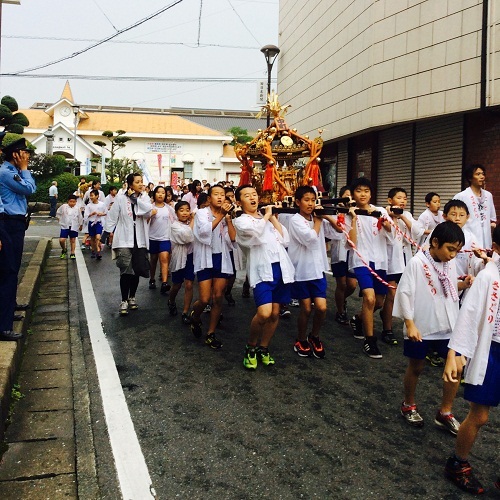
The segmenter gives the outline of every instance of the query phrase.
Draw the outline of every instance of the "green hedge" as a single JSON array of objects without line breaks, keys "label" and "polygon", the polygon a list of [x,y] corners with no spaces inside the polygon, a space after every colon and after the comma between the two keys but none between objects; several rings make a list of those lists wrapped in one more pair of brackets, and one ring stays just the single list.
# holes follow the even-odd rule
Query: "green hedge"
[{"label": "green hedge", "polygon": [[[45,179],[37,180],[37,192],[28,198],[30,202],[40,202],[49,203],[49,198],[48,191],[53,180],[57,181],[58,195],[58,203],[65,203],[69,195],[73,194],[77,189],[79,182],[82,177],[85,177],[86,181],[90,182],[94,180],[100,180],[100,175],[73,176],[75,175],[66,172],[58,175],[50,179]],[[101,188],[104,193],[108,195],[109,187],[113,185],[120,189],[122,185],[119,183],[108,183]]]},{"label": "green hedge", "polygon": [[70,173],[62,173],[50,179],[42,179],[37,182],[37,191],[29,199],[29,201],[36,202],[42,202],[49,203],[49,198],[48,191],[53,180],[57,181],[58,195],[58,200],[61,202],[65,202],[68,196],[76,190],[79,182],[78,178]]}]

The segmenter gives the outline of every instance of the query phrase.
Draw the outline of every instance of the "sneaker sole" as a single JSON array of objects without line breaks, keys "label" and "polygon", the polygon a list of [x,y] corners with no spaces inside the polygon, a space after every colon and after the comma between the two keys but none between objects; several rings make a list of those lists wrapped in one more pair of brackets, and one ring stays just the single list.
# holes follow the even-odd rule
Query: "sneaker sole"
[{"label": "sneaker sole", "polygon": [[121,311],[119,312],[120,316],[126,316],[128,315],[128,311]]},{"label": "sneaker sole", "polygon": [[403,412],[401,410],[400,413],[403,418],[408,425],[412,427],[418,428],[422,428],[424,425],[424,421],[418,422],[412,422],[406,419],[406,418]]},{"label": "sneaker sole", "polygon": [[[485,491],[483,487],[482,486],[479,488],[469,489],[458,482],[455,474],[454,473],[449,471],[445,468],[444,475],[446,479],[447,479],[451,482],[461,490],[471,495],[476,495],[474,496],[482,495]],[[497,482],[493,484],[498,488],[500,488],[500,486],[497,486]]]},{"label": "sneaker sole", "polygon": [[308,354],[303,353],[296,349],[295,345],[293,349],[297,353],[299,357],[310,357],[311,355],[310,353]]},{"label": "sneaker sole", "polygon": [[364,354],[372,359],[381,359],[383,358],[382,354],[370,354],[363,349],[363,352]]},{"label": "sneaker sole", "polygon": [[393,346],[397,346],[398,345],[398,341],[396,339],[390,340],[392,339],[387,339],[383,337],[382,336],[382,340],[385,344]]},{"label": "sneaker sole", "polygon": [[249,365],[245,364],[245,362],[244,360],[243,365],[246,369],[253,370],[257,369],[257,364],[253,365]]},{"label": "sneaker sole", "polygon": [[455,436],[458,434],[458,431],[456,432],[448,427],[444,424],[435,419],[434,422],[436,426],[440,429],[444,431],[446,431]]},{"label": "sneaker sole", "polygon": [[360,340],[364,340],[365,338],[365,336],[361,334],[354,333],[353,336],[353,338]]},{"label": "sneaker sole", "polygon": [[214,350],[218,350],[222,348],[224,346],[222,345],[214,346],[213,344],[209,343],[205,343],[207,346]]},{"label": "sneaker sole", "polygon": [[317,354],[313,349],[313,356],[317,359],[323,359],[325,358],[325,354],[323,351],[321,354]]}]

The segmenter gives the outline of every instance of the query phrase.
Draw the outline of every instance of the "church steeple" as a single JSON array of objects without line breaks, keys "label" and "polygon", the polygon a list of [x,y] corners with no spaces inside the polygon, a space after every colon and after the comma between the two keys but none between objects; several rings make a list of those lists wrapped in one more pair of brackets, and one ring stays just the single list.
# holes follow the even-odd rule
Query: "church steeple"
[{"label": "church steeple", "polygon": [[66,99],[72,103],[74,103],[74,101],[70,85],[68,80],[67,80],[64,87],[63,91],[61,95],[61,99]]}]

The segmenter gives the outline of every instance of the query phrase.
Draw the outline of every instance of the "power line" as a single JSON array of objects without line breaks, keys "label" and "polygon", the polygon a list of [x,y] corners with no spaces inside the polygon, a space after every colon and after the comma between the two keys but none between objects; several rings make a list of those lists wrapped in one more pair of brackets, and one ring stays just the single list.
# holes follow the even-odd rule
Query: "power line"
[{"label": "power line", "polygon": [[119,31],[116,27],[112,22],[110,18],[108,17],[104,11],[98,4],[96,1],[97,0],[93,0],[93,1],[96,6],[101,12],[107,20],[115,30],[117,32]]},{"label": "power line", "polygon": [[9,78],[53,79],[80,80],[107,81],[139,81],[152,82],[156,81],[175,82],[187,82],[198,83],[202,82],[221,83],[229,82],[236,83],[249,83],[261,81],[263,78],[247,78],[213,77],[161,77],[139,76],[117,76],[95,75],[71,75],[49,74],[29,74],[7,73],[2,73],[0,77]]},{"label": "power line", "polygon": [[199,47],[200,43],[201,28],[202,10],[203,4],[203,0],[200,0],[200,6],[198,24],[198,31],[197,44]]},{"label": "power line", "polygon": [[244,27],[250,34],[257,43],[260,44],[259,40],[257,40],[252,31],[248,28],[243,20],[236,10],[232,4],[230,0],[227,0],[232,9],[241,22]]},{"label": "power line", "polygon": [[[241,49],[256,50],[261,48],[258,46],[250,46],[228,45],[220,44],[200,43],[198,44],[182,42],[147,41],[127,40],[109,40],[109,43],[124,44],[147,45],[176,45],[185,46],[191,48],[200,48],[211,47],[222,48]],[[68,38],[62,37],[40,36],[10,35],[5,35],[1,37],[4,38],[30,40],[60,41],[81,42],[97,42],[100,40],[84,38]]]},{"label": "power line", "polygon": [[181,3],[184,0],[178,0],[173,3],[140,20],[126,28],[122,29],[111,35],[93,44],[86,48],[76,52],[70,55],[48,63],[31,68],[23,70],[17,72],[17,74],[25,73],[45,68],[47,67],[75,57],[109,41],[117,36],[141,25],[168,10]]}]

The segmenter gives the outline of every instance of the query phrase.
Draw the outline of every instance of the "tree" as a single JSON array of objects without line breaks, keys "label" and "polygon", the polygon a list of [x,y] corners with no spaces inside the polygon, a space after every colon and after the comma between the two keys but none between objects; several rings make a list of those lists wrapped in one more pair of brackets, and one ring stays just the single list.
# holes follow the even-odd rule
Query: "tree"
[{"label": "tree", "polygon": [[10,132],[16,134],[23,134],[24,128],[29,125],[29,119],[22,113],[18,112],[18,106],[17,102],[13,97],[6,95],[0,100],[0,126],[3,126],[5,132]]},{"label": "tree", "polygon": [[30,157],[29,168],[37,179],[54,177],[64,172],[67,166],[67,163],[65,157],[61,155],[34,154]]},{"label": "tree", "polygon": [[231,134],[233,137],[233,141],[230,143],[233,147],[236,143],[243,144],[249,142],[253,139],[250,135],[249,137],[247,130],[239,127],[231,127],[233,128],[229,129],[228,134]]},{"label": "tree", "polygon": [[106,174],[111,183],[117,182],[124,183],[126,178],[128,174],[132,173],[136,168],[135,162],[127,158],[121,159],[110,159],[107,165]]},{"label": "tree", "polygon": [[115,155],[118,150],[125,147],[125,143],[131,140],[131,138],[124,135],[126,132],[123,130],[117,130],[115,133],[111,131],[104,131],[101,135],[109,140],[109,145],[102,141],[95,141],[92,143],[107,150],[110,154],[110,160],[112,161]]}]

